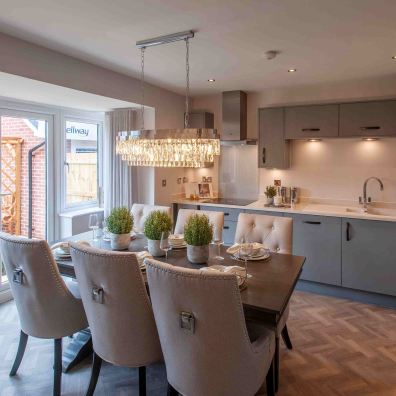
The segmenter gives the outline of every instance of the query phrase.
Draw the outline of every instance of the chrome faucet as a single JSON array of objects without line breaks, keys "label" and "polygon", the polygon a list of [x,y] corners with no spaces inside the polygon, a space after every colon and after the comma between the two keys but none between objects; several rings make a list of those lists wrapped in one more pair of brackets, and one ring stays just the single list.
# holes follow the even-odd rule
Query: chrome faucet
[{"label": "chrome faucet", "polygon": [[367,197],[367,186],[368,182],[372,179],[377,180],[380,186],[380,190],[383,191],[384,189],[383,183],[382,182],[379,178],[375,177],[369,177],[369,178],[365,180],[363,187],[363,198],[361,195],[359,198],[359,202],[362,206],[363,205],[364,212],[367,212],[367,206],[370,202],[371,204],[371,197]]}]

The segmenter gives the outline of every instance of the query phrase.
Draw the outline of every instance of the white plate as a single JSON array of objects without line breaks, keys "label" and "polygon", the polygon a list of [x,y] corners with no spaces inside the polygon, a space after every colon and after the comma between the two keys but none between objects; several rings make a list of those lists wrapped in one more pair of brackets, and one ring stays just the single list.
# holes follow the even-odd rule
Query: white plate
[{"label": "white plate", "polygon": [[[271,256],[270,253],[267,253],[260,256],[253,256],[248,258],[247,261],[256,261],[265,260],[269,258]],[[244,261],[244,258],[241,258],[237,255],[233,255],[233,257],[239,261]]]},{"label": "white plate", "polygon": [[183,249],[187,247],[187,244],[182,244],[184,245],[171,245],[172,250],[173,249],[177,249],[175,250],[179,249]]}]

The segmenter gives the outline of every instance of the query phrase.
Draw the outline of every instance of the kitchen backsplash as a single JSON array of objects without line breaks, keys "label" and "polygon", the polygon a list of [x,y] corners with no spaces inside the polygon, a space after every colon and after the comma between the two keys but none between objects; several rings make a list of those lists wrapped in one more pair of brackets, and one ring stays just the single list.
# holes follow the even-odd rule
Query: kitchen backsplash
[{"label": "kitchen backsplash", "polygon": [[300,197],[341,200],[357,201],[362,192],[363,183],[367,177],[374,176],[381,178],[384,184],[384,191],[380,191],[377,184],[370,182],[368,186],[368,192],[374,201],[389,202],[396,202],[396,138],[390,138],[367,142],[356,138],[351,139],[325,139],[319,142],[293,141],[291,151],[291,167],[287,170],[272,170],[260,169],[260,194],[262,194],[266,186],[273,183],[274,179],[281,179],[282,185],[300,187]]}]

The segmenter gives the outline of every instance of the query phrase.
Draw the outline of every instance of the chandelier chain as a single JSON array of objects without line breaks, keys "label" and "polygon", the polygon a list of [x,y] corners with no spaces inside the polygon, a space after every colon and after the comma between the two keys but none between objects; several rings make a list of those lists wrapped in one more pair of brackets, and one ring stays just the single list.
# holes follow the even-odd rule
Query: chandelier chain
[{"label": "chandelier chain", "polygon": [[186,45],[186,89],[185,110],[185,120],[184,125],[185,123],[185,128],[189,128],[189,105],[190,85],[190,74],[189,53],[189,38],[185,39]]},{"label": "chandelier chain", "polygon": [[145,47],[142,47],[141,50],[141,129],[144,130],[144,112],[145,92],[145,83],[144,79],[145,79],[144,69],[145,63],[144,65],[145,57],[144,59],[145,51]]}]

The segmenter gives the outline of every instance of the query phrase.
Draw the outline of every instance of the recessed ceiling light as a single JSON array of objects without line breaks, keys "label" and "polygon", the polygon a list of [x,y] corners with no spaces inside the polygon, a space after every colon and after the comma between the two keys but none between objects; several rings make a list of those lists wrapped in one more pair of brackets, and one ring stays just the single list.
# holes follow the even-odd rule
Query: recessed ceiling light
[{"label": "recessed ceiling light", "polygon": [[310,139],[308,139],[308,142],[318,142],[322,141],[322,139],[314,138]]},{"label": "recessed ceiling light", "polygon": [[297,69],[292,68],[287,70],[289,71],[287,72],[292,73],[297,71]]},{"label": "recessed ceiling light", "polygon": [[393,58],[392,59],[396,60],[396,55],[395,55],[391,57]]},{"label": "recessed ceiling light", "polygon": [[375,141],[379,140],[379,138],[373,137],[366,137],[361,139],[364,141]]},{"label": "recessed ceiling light", "polygon": [[212,83],[215,82],[215,79],[211,78],[212,79],[208,79],[207,81]]}]

